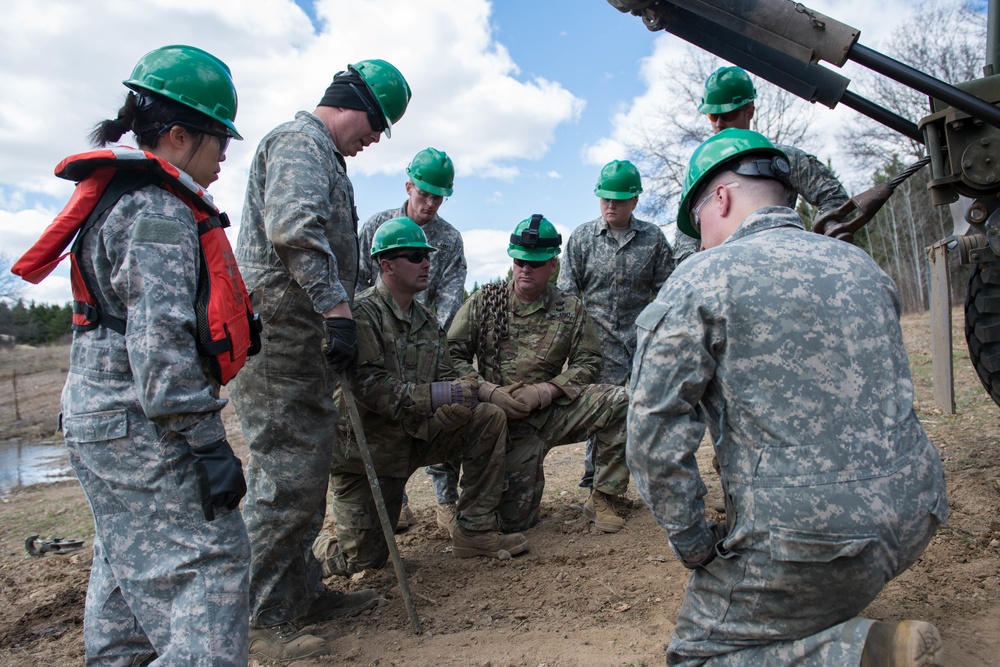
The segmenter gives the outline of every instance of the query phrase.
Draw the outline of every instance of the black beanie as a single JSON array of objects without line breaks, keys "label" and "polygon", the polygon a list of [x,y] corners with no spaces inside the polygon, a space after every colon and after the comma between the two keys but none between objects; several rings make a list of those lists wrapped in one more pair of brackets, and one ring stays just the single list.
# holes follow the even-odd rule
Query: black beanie
[{"label": "black beanie", "polygon": [[[326,90],[318,106],[340,107],[364,111],[379,110],[379,105],[371,93],[368,86],[356,71],[350,69],[346,72],[338,72],[330,85]],[[366,100],[362,100],[360,96],[364,96]]]}]

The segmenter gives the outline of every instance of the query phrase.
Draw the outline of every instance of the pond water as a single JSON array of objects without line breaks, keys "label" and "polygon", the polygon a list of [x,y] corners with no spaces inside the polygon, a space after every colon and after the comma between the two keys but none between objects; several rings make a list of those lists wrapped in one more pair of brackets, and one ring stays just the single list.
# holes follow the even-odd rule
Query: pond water
[{"label": "pond water", "polygon": [[73,480],[75,476],[70,466],[65,445],[60,441],[34,441],[30,442],[19,439],[0,441],[0,496],[6,495],[17,488],[37,484]]}]

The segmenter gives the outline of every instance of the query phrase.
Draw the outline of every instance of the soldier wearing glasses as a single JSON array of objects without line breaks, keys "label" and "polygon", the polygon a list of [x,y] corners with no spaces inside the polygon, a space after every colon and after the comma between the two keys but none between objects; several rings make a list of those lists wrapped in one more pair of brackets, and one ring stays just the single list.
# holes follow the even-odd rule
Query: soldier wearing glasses
[{"label": "soldier wearing glasses", "polygon": [[[678,212],[679,230],[701,240],[704,250],[681,264],[639,318],[629,413],[628,463],[637,486],[683,565],[693,570],[667,651],[667,665],[942,665],[940,634],[924,621],[876,622],[859,616],[888,581],[915,563],[948,513],[941,460],[913,410],[913,388],[899,322],[899,302],[895,285],[864,251],[850,244],[805,231],[799,215],[785,205],[790,168],[786,156],[760,133],[726,128],[703,143],[691,157]],[[707,427],[719,460],[726,505],[726,524],[705,521],[704,486],[695,456]]]},{"label": "soldier wearing glasses", "polygon": [[[706,80],[704,95],[698,110],[700,114],[706,114],[714,133],[730,128],[749,130],[755,111],[756,90],[747,72],[739,67],[728,66],[719,68]],[[788,180],[787,207],[795,209],[797,196],[802,196],[808,203],[816,207],[819,215],[835,209],[847,202],[848,194],[834,174],[814,156],[793,146],[785,144],[774,144],[787,156],[790,169]]]},{"label": "soldier wearing glasses", "polygon": [[507,253],[513,260],[513,279],[507,283],[490,283],[477,292],[460,308],[447,337],[459,372],[481,378],[478,399],[501,406],[507,416],[510,439],[506,461],[506,485],[499,512],[503,532],[522,531],[536,524],[544,482],[543,460],[548,451],[555,446],[583,441],[592,436],[597,440],[595,490],[612,496],[624,492],[619,478],[606,479],[602,473],[623,464],[625,448],[625,418],[628,402],[626,387],[595,383],[601,371],[601,347],[593,324],[580,299],[549,284],[550,277],[556,272],[562,239],[550,221],[537,214],[515,226]]},{"label": "soldier wearing glasses", "polygon": [[[380,277],[375,287],[359,295],[353,310],[359,336],[358,366],[349,377],[390,518],[398,517],[407,479],[418,467],[451,459],[461,464],[463,474],[462,493],[458,501],[452,553],[457,557],[515,555],[528,549],[524,535],[498,535],[497,508],[501,498],[507,432],[505,415],[499,407],[477,401],[479,379],[460,376],[450,354],[445,335],[430,311],[415,299],[428,286],[432,248],[418,224],[406,217],[387,220],[374,235],[370,255],[378,261]],[[331,467],[331,487],[334,492],[333,511],[337,526],[337,539],[322,556],[326,573],[345,576],[384,565],[389,554],[357,444],[348,439],[343,417]]]},{"label": "soldier wearing glasses", "polygon": [[339,416],[332,398],[336,377],[355,364],[359,345],[351,311],[358,269],[357,220],[353,186],[347,174],[347,159],[378,143],[404,115],[412,92],[400,71],[384,60],[363,60],[337,73],[313,112],[299,111],[293,120],[278,125],[261,140],[251,164],[236,255],[255,309],[266,324],[262,350],[231,385],[232,399],[251,452],[246,472],[248,491],[244,509],[251,546],[250,588],[251,606],[250,652],[278,662],[328,654],[330,647],[322,637],[305,632],[304,626],[355,615],[378,604],[373,590],[345,594],[321,584],[322,569],[309,548],[324,522],[329,470]]},{"label": "soldier wearing glasses", "polygon": [[[441,328],[446,331],[465,298],[467,267],[462,236],[455,227],[438,215],[442,202],[453,194],[455,173],[453,161],[446,153],[433,147],[417,152],[406,169],[408,179],[404,186],[408,197],[401,207],[378,212],[366,221],[360,233],[360,262],[357,284],[358,292],[375,285],[380,272],[378,259],[370,254],[373,238],[382,224],[391,219],[407,217],[421,227],[429,242],[437,249],[430,270],[428,287],[415,297],[419,302],[431,310]],[[427,467],[434,481],[439,526],[452,533],[456,515],[458,471],[451,462]],[[403,505],[396,527],[397,531],[405,530],[417,522],[404,494]]]}]

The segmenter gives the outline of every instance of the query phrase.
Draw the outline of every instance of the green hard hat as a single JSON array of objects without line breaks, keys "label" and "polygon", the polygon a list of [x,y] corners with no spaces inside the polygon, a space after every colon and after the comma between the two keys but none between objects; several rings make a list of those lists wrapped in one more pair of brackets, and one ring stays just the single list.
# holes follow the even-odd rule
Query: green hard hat
[{"label": "green hard hat", "polygon": [[534,214],[529,218],[522,221],[516,226],[509,243],[508,254],[511,258],[532,261],[543,261],[555,257],[559,254],[562,239],[552,223],[540,214]]},{"label": "green hard hat", "polygon": [[425,192],[444,197],[449,197],[453,194],[454,176],[454,166],[450,157],[442,151],[432,148],[427,148],[416,154],[407,168],[406,172],[412,183]]},{"label": "green hard hat", "polygon": [[753,153],[757,153],[779,158],[780,160],[763,159],[761,165],[753,165],[745,169],[739,169],[737,173],[752,176],[770,177],[787,182],[789,167],[787,156],[774,146],[772,142],[762,135],[754,131],[735,128],[727,128],[717,133],[698,146],[691,156],[685,176],[677,218],[677,226],[680,231],[696,239],[700,239],[700,233],[694,228],[690,210],[695,195],[699,193],[701,186],[709,182],[719,167],[739,156]]},{"label": "green hard hat", "polygon": [[424,249],[432,252],[438,249],[428,244],[425,233],[418,224],[408,217],[399,217],[387,220],[377,229],[374,235],[370,255],[373,258],[384,252],[395,249],[407,248]]},{"label": "green hard hat", "polygon": [[411,98],[411,90],[406,80],[396,67],[384,60],[374,59],[372,60],[363,60],[348,66],[352,70],[356,71],[365,83],[378,103],[383,114],[385,126],[384,132],[387,137],[391,137],[391,126],[402,118]]},{"label": "green hard hat", "polygon": [[703,114],[721,114],[730,112],[746,105],[758,97],[755,88],[747,72],[739,67],[729,66],[720,68],[711,74],[706,81],[704,93],[698,111]]},{"label": "green hard hat", "polygon": [[597,196],[604,199],[623,200],[635,198],[643,191],[639,171],[631,162],[623,160],[616,160],[605,165],[602,169],[594,191]]},{"label": "green hard hat", "polygon": [[225,125],[234,138],[242,139],[234,124],[237,111],[237,95],[230,70],[226,64],[211,54],[199,48],[183,45],[170,45],[153,50],[142,57],[135,66],[131,75],[123,84],[137,93],[148,92],[157,94],[191,108]]}]

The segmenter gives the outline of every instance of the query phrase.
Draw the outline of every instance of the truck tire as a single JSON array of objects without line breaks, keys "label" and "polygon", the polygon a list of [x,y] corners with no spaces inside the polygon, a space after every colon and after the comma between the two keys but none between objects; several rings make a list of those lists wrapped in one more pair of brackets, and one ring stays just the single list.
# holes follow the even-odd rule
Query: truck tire
[{"label": "truck tire", "polygon": [[1000,262],[991,262],[984,264],[977,264],[972,271],[965,306],[966,325],[965,330],[971,361],[984,387],[996,404],[1000,405]]}]

